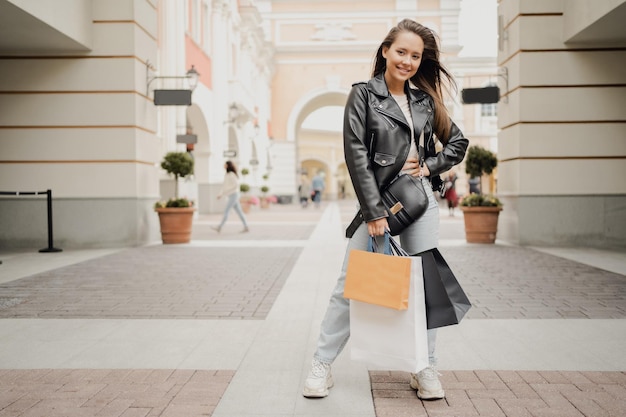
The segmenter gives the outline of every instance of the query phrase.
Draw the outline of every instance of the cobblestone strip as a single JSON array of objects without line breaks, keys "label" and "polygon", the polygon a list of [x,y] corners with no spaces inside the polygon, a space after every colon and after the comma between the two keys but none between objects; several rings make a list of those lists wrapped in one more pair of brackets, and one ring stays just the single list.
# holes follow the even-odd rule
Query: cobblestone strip
[{"label": "cobblestone strip", "polygon": [[182,417],[211,416],[234,374],[234,371],[224,370],[205,371],[189,370],[56,370],[35,369],[37,370],[0,370],[0,417],[108,417],[131,416],[154,417]]},{"label": "cobblestone strip", "polygon": [[446,399],[435,401],[420,401],[409,385],[410,375],[404,372],[370,371],[373,398],[377,417],[470,417],[474,416],[509,417],[626,417],[626,372],[542,371],[482,371],[442,371],[440,378],[446,394]]}]

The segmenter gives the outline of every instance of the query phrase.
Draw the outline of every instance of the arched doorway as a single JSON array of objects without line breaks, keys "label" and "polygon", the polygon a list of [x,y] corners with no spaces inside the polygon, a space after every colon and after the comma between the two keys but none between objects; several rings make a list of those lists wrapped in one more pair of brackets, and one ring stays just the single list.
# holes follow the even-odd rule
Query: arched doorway
[{"label": "arched doorway", "polygon": [[337,167],[343,164],[344,158],[342,132],[343,109],[347,98],[347,91],[335,90],[313,92],[303,97],[294,108],[289,117],[289,140],[294,140],[296,149],[296,164],[298,173],[305,173],[310,180],[318,171],[323,173],[326,186],[323,198],[328,199],[338,199],[340,192],[340,184],[337,180],[338,176]]}]

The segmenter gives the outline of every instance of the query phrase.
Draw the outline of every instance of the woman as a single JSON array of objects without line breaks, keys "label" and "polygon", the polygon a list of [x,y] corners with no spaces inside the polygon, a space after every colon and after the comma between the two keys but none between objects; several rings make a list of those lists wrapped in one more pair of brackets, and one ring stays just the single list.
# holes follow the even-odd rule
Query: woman
[{"label": "woman", "polygon": [[302,174],[300,184],[298,189],[299,193],[299,197],[302,208],[306,208],[308,206],[308,202],[311,197],[311,183],[306,175]]},{"label": "woman", "polygon": [[[304,397],[325,397],[333,383],[330,367],[349,339],[349,301],[343,297],[343,292],[348,254],[353,249],[366,250],[369,236],[382,236],[388,228],[387,219],[388,215],[381,200],[380,191],[401,171],[417,177],[422,176],[422,180],[429,197],[429,207],[424,215],[400,234],[401,246],[411,255],[437,247],[439,222],[438,205],[432,190],[441,188],[442,182],[439,175],[462,161],[469,142],[450,119],[443,100],[442,82],[444,78],[454,85],[452,77],[440,63],[437,39],[431,29],[406,18],[393,27],[379,47],[375,58],[372,78],[366,83],[355,83],[349,95],[344,114],[344,150],[347,165],[360,207],[359,212],[346,231],[349,241],[342,270],[326,311],[311,368],[303,389]],[[428,330],[429,360],[431,365],[417,374],[412,374],[411,385],[420,399],[442,399],[445,395],[435,368],[436,363],[435,348],[436,330]],[[425,165],[419,166],[416,140],[424,130]],[[435,151],[436,139],[444,146],[440,152]]]},{"label": "woman", "polygon": [[458,196],[456,192],[456,184],[457,178],[456,173],[452,172],[448,174],[448,176],[445,185],[445,198],[447,202],[448,206],[449,214],[450,216],[454,216],[454,210],[458,203]]},{"label": "woman", "polygon": [[224,195],[228,197],[222,220],[218,227],[212,227],[219,233],[228,218],[230,210],[234,208],[235,212],[237,213],[243,224],[244,228],[241,232],[248,232],[249,230],[246,219],[241,207],[239,200],[239,181],[236,167],[233,162],[227,161],[224,166],[226,171],[223,184],[217,198],[219,199]]}]

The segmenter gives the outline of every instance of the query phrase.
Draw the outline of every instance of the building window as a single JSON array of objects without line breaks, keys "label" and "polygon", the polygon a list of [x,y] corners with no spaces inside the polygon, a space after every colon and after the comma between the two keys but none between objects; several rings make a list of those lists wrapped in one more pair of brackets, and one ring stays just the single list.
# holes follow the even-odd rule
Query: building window
[{"label": "building window", "polygon": [[[486,104],[481,104],[481,116],[484,117],[493,117],[497,116],[497,103],[488,103]],[[482,86],[485,87],[494,87],[498,85],[492,82],[490,83]]]},{"label": "building window", "polygon": [[481,104],[481,116],[484,117],[493,117],[497,116],[497,104],[495,103],[492,103],[488,104]]}]

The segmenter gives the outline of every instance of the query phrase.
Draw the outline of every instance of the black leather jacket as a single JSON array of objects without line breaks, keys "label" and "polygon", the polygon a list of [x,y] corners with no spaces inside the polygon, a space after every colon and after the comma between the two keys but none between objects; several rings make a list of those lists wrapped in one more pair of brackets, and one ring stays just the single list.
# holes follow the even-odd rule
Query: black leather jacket
[{"label": "black leather jacket", "polygon": [[[382,73],[368,81],[354,84],[348,98],[344,113],[344,150],[347,167],[360,205],[360,212],[345,233],[350,238],[362,220],[367,222],[388,216],[380,196],[380,191],[401,171],[409,152],[411,138],[408,123],[396,101],[389,92]],[[421,90],[409,88],[407,83],[405,90],[409,98],[409,103],[414,129],[414,140],[418,140],[420,133],[424,129],[425,162],[430,172],[430,180],[434,188],[438,188],[441,181],[439,174],[446,171],[463,160],[469,142],[455,124],[451,122],[450,137],[447,144],[441,152],[436,153],[433,135],[433,121],[434,103],[431,97]]]}]

